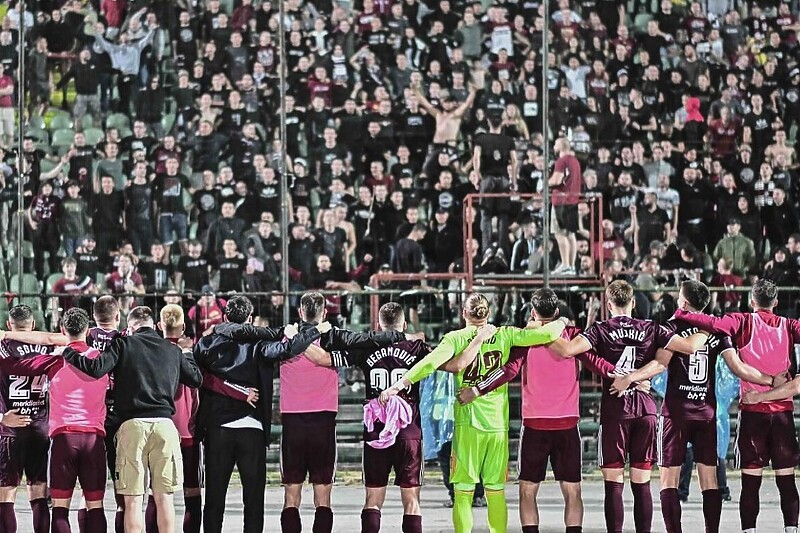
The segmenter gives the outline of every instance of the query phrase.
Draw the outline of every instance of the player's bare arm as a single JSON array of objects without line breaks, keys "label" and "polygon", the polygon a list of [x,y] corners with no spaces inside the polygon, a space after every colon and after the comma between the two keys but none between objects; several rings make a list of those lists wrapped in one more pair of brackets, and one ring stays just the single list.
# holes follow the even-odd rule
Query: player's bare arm
[{"label": "player's bare arm", "polygon": [[479,352],[482,344],[493,337],[496,333],[498,328],[490,324],[479,327],[476,336],[462,353],[451,359],[438,368],[451,373],[457,373],[461,372],[473,363]]},{"label": "player's bare arm", "polygon": [[742,361],[737,350],[733,349],[728,349],[721,354],[723,358],[733,374],[745,381],[756,384],[776,387],[786,383],[787,379],[785,375],[771,376],[760,371]]},{"label": "player's bare arm", "polygon": [[757,403],[779,401],[788,399],[800,394],[800,375],[792,380],[768,391],[762,392],[756,392],[752,391],[744,394],[741,400],[743,404],[753,404]]},{"label": "player's bare arm", "polygon": [[664,371],[673,354],[667,350],[659,349],[655,359],[647,363],[643,367],[625,375],[618,375],[610,372],[609,376],[613,381],[610,390],[611,393],[620,396],[633,384],[648,380]]},{"label": "player's bare arm", "polygon": [[7,339],[34,345],[57,345],[64,346],[69,343],[68,339],[65,335],[54,333],[35,331],[4,331],[0,330],[0,340]]},{"label": "player's bare arm", "polygon": [[550,349],[559,355],[564,358],[571,358],[583,353],[588,352],[592,347],[589,341],[581,335],[579,335],[569,341],[559,338],[552,342],[549,346]]},{"label": "player's bare arm", "polygon": [[318,366],[324,366],[328,367],[332,366],[332,358],[330,353],[319,346],[315,344],[311,344],[302,355]]},{"label": "player's bare arm", "polygon": [[691,354],[701,349],[705,344],[708,338],[708,334],[702,331],[685,338],[678,335],[672,337],[664,348],[670,351],[685,354]]}]

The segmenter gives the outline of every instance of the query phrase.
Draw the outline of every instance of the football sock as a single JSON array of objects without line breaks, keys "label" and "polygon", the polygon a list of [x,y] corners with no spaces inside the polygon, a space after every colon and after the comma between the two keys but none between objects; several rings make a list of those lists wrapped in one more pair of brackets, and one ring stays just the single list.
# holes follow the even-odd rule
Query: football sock
[{"label": "football sock", "polygon": [[624,517],[623,491],[624,485],[613,481],[604,481],[604,509],[606,524],[606,529],[608,533],[622,533],[623,529]]},{"label": "football sock", "polygon": [[422,515],[410,515],[404,514],[402,524],[402,533],[423,533],[422,524]]},{"label": "football sock", "polygon": [[[80,508],[77,513],[77,518],[79,530],[80,533],[87,533],[87,524],[88,510],[85,508]],[[55,520],[55,512],[53,515],[53,520]]]},{"label": "football sock", "polygon": [[741,482],[742,486],[739,507],[741,526],[743,530],[751,529],[755,530],[758,515],[760,509],[759,492],[762,480],[762,476],[749,475],[743,473],[741,477]]},{"label": "football sock", "polygon": [[70,533],[71,529],[69,521],[69,509],[62,507],[54,507],[52,510],[52,516],[51,533]]},{"label": "football sock", "polygon": [[706,533],[718,533],[720,523],[722,508],[722,497],[720,489],[710,489],[702,491],[703,507],[703,511],[706,529]]},{"label": "football sock", "polygon": [[649,481],[642,483],[637,483],[631,482],[631,486],[634,502],[634,517],[635,529],[637,533],[650,533],[652,525],[653,503],[652,494]]},{"label": "football sock", "polygon": [[200,533],[202,521],[202,504],[201,496],[184,496],[185,510],[183,525],[183,533]]},{"label": "football sock", "polygon": [[454,502],[452,514],[455,533],[468,533],[472,531],[473,527],[473,512],[472,510],[473,490],[466,491],[455,489],[454,494]]},{"label": "football sock", "polygon": [[16,533],[17,529],[17,523],[14,508],[14,502],[9,502],[7,503],[0,503],[0,523],[3,526],[5,531],[9,533]]},{"label": "football sock", "polygon": [[148,496],[147,505],[145,511],[145,533],[159,533],[157,518],[157,509],[154,497],[151,495]]},{"label": "football sock", "polygon": [[34,531],[39,532],[45,532],[50,530],[50,510],[48,506],[47,498],[38,498],[36,499],[30,500],[30,506],[32,511],[32,515]]},{"label": "football sock", "polygon": [[485,488],[485,494],[488,510],[488,523],[490,532],[495,533],[506,533],[508,524],[508,511],[504,489],[491,489]]},{"label": "football sock", "polygon": [[785,526],[790,527],[796,527],[798,524],[798,514],[800,507],[800,500],[795,482],[795,474],[781,475],[775,477],[776,484],[779,492],[782,512]]},{"label": "football sock", "polygon": [[333,513],[330,507],[321,506],[316,508],[313,527],[312,530],[313,533],[331,533],[333,528]]},{"label": "football sock", "polygon": [[582,526],[567,526],[566,529],[566,533],[582,533]]},{"label": "football sock", "polygon": [[522,526],[522,533],[539,533],[539,526],[537,525],[530,525],[526,526]]},{"label": "football sock", "polygon": [[381,515],[381,511],[378,509],[363,509],[361,515],[361,533],[377,533],[380,531]]},{"label": "football sock", "polygon": [[86,525],[87,527],[87,533],[107,533],[107,522],[104,510],[103,508],[95,508],[87,511]]},{"label": "football sock", "polygon": [[665,488],[660,491],[660,497],[662,513],[667,533],[681,533],[681,507],[677,488]]},{"label": "football sock", "polygon": [[280,521],[281,521],[281,529],[283,533],[300,533],[302,530],[302,524],[299,509],[295,507],[287,507],[282,510]]}]

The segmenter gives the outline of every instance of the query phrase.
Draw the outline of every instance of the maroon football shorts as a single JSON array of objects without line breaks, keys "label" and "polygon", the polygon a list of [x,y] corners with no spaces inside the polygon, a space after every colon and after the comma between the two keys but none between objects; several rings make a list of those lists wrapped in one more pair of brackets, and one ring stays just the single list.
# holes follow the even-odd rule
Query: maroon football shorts
[{"label": "maroon football shorts", "polygon": [[687,446],[691,442],[695,462],[702,465],[717,466],[717,445],[716,420],[683,420],[660,416],[658,430],[658,445],[659,467],[680,467],[685,462]]},{"label": "maroon football shorts", "polygon": [[656,429],[657,423],[655,415],[647,415],[642,417],[601,423],[599,436],[598,463],[601,468],[623,468],[628,461],[632,467],[643,469],[649,469],[656,459]]},{"label": "maroon football shorts", "polygon": [[106,453],[104,437],[95,433],[76,433],[63,433],[53,436],[50,451],[50,491],[53,498],[62,499],[71,499],[77,481],[79,481],[86,501],[103,501],[106,485]]},{"label": "maroon football shorts", "polygon": [[737,467],[742,469],[755,468],[763,468],[771,463],[772,469],[794,468],[798,463],[798,444],[795,431],[792,411],[766,413],[747,411],[740,411],[736,438],[737,444]]},{"label": "maroon football shorts", "polygon": [[181,452],[183,464],[184,488],[199,488],[203,486],[203,473],[201,449],[199,442],[187,442],[182,439],[181,448]]},{"label": "maroon football shorts", "polygon": [[523,427],[520,442],[520,447],[518,459],[519,480],[535,483],[540,483],[545,480],[548,462],[551,464],[554,477],[557,481],[576,483],[581,481],[582,453],[582,446],[579,430],[577,426],[573,428],[557,430],[541,430]]},{"label": "maroon football shorts", "polygon": [[47,472],[50,441],[47,431],[46,425],[35,424],[25,428],[17,428],[14,436],[0,436],[0,487],[18,487],[24,473],[28,485],[34,484],[47,483]]},{"label": "maroon football shorts", "polygon": [[307,476],[310,483],[326,485],[333,482],[337,457],[335,412],[320,412],[316,413],[282,413],[282,429],[280,461],[282,484],[303,484]]},{"label": "maroon football shorts", "polygon": [[393,469],[395,473],[395,485],[404,488],[412,488],[421,486],[423,471],[423,453],[421,440],[398,440],[390,447],[383,449],[376,449],[364,442],[362,467],[363,483],[368,488],[387,487],[390,473]]}]

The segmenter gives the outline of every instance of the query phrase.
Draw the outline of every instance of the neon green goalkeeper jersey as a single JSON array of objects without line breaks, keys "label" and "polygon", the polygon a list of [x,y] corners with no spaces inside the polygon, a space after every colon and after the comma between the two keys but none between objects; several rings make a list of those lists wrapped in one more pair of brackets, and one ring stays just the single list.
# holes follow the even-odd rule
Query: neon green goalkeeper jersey
[{"label": "neon green goalkeeper jersey", "polygon": [[[457,389],[473,387],[492,372],[501,368],[508,360],[511,348],[515,346],[532,346],[550,343],[561,335],[565,324],[559,320],[537,329],[522,329],[511,327],[500,327],[494,336],[482,344],[475,360],[463,371],[456,375]],[[489,393],[479,397],[466,406],[456,403],[454,411],[454,421],[457,426],[470,426],[483,431],[499,432],[508,430],[509,408],[507,384]],[[415,383],[429,375],[452,358],[464,351],[475,337],[477,329],[472,326],[446,334],[437,348],[411,369],[405,376],[411,383]]]}]

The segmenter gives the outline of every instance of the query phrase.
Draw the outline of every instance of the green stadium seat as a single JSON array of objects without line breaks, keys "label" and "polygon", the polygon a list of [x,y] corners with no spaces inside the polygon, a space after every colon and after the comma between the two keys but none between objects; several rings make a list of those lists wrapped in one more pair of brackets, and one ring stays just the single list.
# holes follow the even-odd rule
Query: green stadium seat
[{"label": "green stadium seat", "polygon": [[91,127],[87,128],[83,131],[86,141],[86,145],[93,146],[97,144],[104,138],[105,134],[103,130],[98,128]]},{"label": "green stadium seat", "polygon": [[64,128],[66,129],[60,129],[53,131],[51,143],[50,143],[53,148],[59,150],[64,148],[68,149],[73,143],[75,134],[74,130]]},{"label": "green stadium seat", "polygon": [[52,292],[52,287],[57,281],[63,277],[63,273],[53,273],[48,276],[45,285],[45,292],[48,293]]},{"label": "green stadium seat", "polygon": [[129,130],[131,125],[130,126],[130,121],[126,114],[119,113],[115,113],[108,116],[106,120],[106,128],[117,128],[120,132],[120,138],[124,138],[121,131],[123,129]]},{"label": "green stadium seat", "polygon": [[74,123],[70,115],[65,112],[58,112],[52,116],[49,123],[49,127],[50,131],[54,131],[62,129],[73,129]]}]

